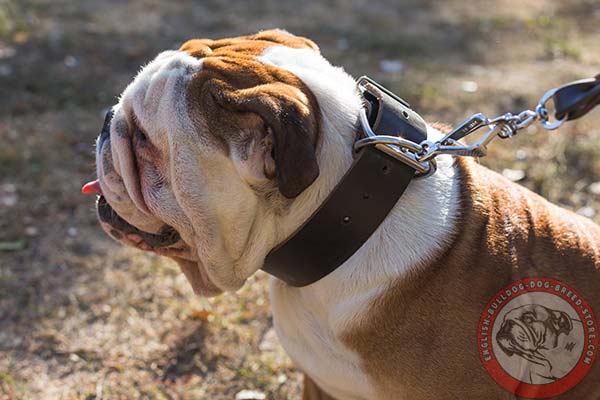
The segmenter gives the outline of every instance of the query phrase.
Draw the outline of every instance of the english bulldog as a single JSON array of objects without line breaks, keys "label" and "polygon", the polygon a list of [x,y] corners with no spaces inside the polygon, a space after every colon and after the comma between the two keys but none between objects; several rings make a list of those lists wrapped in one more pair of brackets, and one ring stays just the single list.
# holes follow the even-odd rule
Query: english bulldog
[{"label": "english bulldog", "polygon": [[576,364],[581,353],[580,349],[582,345],[580,336],[573,334],[574,324],[581,325],[581,321],[572,319],[565,311],[554,310],[538,304],[527,304],[511,310],[505,315],[499,331],[496,338],[503,351],[511,358],[514,354],[518,364],[525,363],[523,371],[524,382],[534,384],[543,384],[556,381],[566,375]]},{"label": "english bulldog", "polygon": [[[250,275],[262,268],[266,255],[293,234],[313,214],[350,167],[355,156],[353,145],[360,133],[358,118],[363,102],[355,81],[341,68],[330,65],[313,42],[277,29],[246,36],[217,40],[193,39],[177,50],[163,52],[143,68],[122,94],[97,142],[97,180],[87,185],[85,191],[99,193],[98,214],[104,231],[122,243],[170,257],[178,263],[197,295],[210,296],[238,290]],[[551,277],[577,288],[595,311],[600,310],[600,229],[589,220],[551,204],[539,196],[470,160],[439,156],[437,172],[429,177],[412,181],[394,208],[361,248],[332,273],[305,287],[293,287],[273,277],[269,287],[276,332],[285,350],[305,375],[304,399],[513,399],[517,396],[497,384],[482,367],[477,348],[478,320],[488,300],[503,286],[518,279],[535,276]],[[600,363],[579,384],[560,397],[566,399],[591,399],[600,397]],[[429,125],[430,139],[442,134]]]}]

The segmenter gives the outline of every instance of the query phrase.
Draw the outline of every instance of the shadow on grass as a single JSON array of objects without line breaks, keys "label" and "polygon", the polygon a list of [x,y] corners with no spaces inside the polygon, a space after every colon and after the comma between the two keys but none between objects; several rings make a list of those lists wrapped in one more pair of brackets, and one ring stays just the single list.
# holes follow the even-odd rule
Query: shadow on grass
[{"label": "shadow on grass", "polygon": [[194,328],[192,332],[180,338],[177,342],[161,359],[169,359],[168,364],[162,366],[163,373],[161,378],[163,382],[174,382],[183,377],[184,378],[191,375],[204,376],[211,372],[215,372],[218,362],[218,357],[211,357],[207,351],[204,343],[207,335],[207,330],[204,324],[200,324]]}]

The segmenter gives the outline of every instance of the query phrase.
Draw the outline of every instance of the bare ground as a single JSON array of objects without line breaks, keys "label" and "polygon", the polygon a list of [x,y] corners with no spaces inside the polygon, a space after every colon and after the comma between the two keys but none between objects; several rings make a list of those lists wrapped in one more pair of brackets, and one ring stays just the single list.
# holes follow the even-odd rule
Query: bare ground
[{"label": "bare ground", "polygon": [[[162,49],[175,48],[189,37],[218,37],[250,33],[277,26],[316,40],[325,56],[354,75],[369,74],[404,96],[427,120],[455,123],[478,111],[493,115],[532,106],[547,88],[600,73],[600,6],[596,0],[552,1],[370,1],[256,1],[188,1],[0,0],[0,399],[233,399],[240,390],[256,390],[274,400],[299,398],[299,376],[274,338],[263,274],[258,274],[238,293],[209,300],[196,298],[175,265],[163,259],[119,246],[104,235],[95,221],[92,199],[79,195],[80,184],[94,177],[92,143],[100,128],[103,113],[140,67]],[[558,203],[600,221],[600,111],[566,126],[556,134],[530,129],[512,140],[492,143],[490,156],[481,161]]]}]

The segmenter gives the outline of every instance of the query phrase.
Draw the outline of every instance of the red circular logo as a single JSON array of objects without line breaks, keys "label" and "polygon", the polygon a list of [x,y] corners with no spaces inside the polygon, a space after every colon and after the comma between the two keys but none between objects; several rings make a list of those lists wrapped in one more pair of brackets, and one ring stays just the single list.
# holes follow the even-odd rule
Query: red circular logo
[{"label": "red circular logo", "polygon": [[495,381],[506,390],[519,396],[535,399],[555,397],[566,392],[578,384],[590,370],[596,358],[598,347],[598,325],[592,309],[583,297],[571,287],[558,280],[547,278],[528,278],[514,282],[499,291],[490,301],[485,308],[480,319],[478,331],[478,346],[480,357],[484,367]]}]

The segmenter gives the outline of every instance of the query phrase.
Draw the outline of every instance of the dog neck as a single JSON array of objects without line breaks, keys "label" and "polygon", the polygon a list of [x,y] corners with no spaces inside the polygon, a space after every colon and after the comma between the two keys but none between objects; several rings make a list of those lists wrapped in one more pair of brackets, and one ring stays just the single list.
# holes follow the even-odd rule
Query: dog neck
[{"label": "dog neck", "polygon": [[[460,202],[456,166],[450,157],[439,157],[438,162],[438,171],[429,178],[413,180],[388,216],[374,233],[356,253],[336,270],[313,284],[299,288],[293,288],[286,285],[288,291],[293,291],[316,307],[330,307],[346,303],[354,305],[345,309],[355,311],[345,316],[353,319],[358,312],[357,302],[372,300],[408,274],[415,274],[432,262],[436,256],[449,246],[455,230],[456,220]],[[345,318],[343,313],[336,313],[338,318]]]},{"label": "dog neck", "polygon": [[[386,219],[364,245],[339,268],[317,282],[302,288],[288,288],[325,304],[337,304],[342,297],[349,299],[364,298],[364,293],[382,290],[408,273],[415,271],[448,245],[454,228],[459,198],[458,186],[453,159],[447,156],[438,158],[438,171],[431,177],[413,180]],[[282,230],[276,235],[283,239],[294,233],[291,227],[300,226],[325,199],[351,165],[353,157],[352,146],[356,138],[358,113],[363,104],[353,79],[339,68],[335,68],[314,51],[275,47],[268,50],[262,57],[263,61],[287,69],[302,79],[315,95],[321,109],[323,134],[318,152],[320,176],[313,186],[299,197],[284,222],[278,225]],[[428,128],[429,137],[436,139],[443,134],[432,128]],[[331,295],[336,297],[332,303]]]}]

